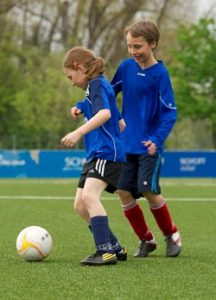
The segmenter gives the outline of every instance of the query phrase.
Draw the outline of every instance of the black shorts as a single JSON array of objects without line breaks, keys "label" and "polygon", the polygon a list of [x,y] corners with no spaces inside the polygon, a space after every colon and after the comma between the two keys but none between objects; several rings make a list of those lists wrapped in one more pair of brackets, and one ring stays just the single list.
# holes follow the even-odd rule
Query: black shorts
[{"label": "black shorts", "polygon": [[117,188],[117,183],[118,183],[122,168],[123,164],[123,163],[116,162],[100,159],[95,159],[90,162],[84,164],[82,173],[81,174],[78,184],[78,188],[83,188],[85,184],[86,178],[97,178],[109,184],[105,190],[111,193],[114,193]]},{"label": "black shorts", "polygon": [[123,166],[121,175],[118,184],[117,188],[123,190],[130,191],[135,199],[139,198],[146,192],[150,191],[155,194],[160,194],[161,191],[159,183],[160,172],[161,162],[161,156],[157,154],[153,155],[146,154],[138,155],[131,154],[127,154],[127,162]]}]

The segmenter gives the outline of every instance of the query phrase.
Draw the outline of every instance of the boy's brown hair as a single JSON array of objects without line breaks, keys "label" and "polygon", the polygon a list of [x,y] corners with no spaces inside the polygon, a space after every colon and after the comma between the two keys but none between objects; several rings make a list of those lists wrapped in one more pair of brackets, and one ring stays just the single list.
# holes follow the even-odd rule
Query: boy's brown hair
[{"label": "boy's brown hair", "polygon": [[125,28],[125,32],[126,34],[130,33],[132,37],[138,37],[142,36],[150,45],[153,42],[155,42],[157,47],[160,37],[160,33],[159,30],[155,24],[149,21],[142,21],[135,23]]}]

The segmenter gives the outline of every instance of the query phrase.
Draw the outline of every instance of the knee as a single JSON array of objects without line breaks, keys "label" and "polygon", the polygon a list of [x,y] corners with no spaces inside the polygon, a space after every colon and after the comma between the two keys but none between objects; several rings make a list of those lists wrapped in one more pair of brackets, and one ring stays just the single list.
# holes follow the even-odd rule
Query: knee
[{"label": "knee", "polygon": [[73,202],[73,207],[75,211],[79,214],[81,211],[82,213],[83,207],[82,199],[75,199],[74,204]]},{"label": "knee", "polygon": [[155,194],[151,192],[146,192],[144,193],[143,194],[143,195],[147,200],[150,205],[153,204],[153,205],[158,204],[162,203],[160,202],[163,201],[163,198],[161,194]]},{"label": "knee", "polygon": [[94,194],[88,191],[84,191],[82,195],[82,202],[83,206],[84,206],[88,209],[92,207],[98,199]]},{"label": "knee", "polygon": [[117,194],[118,194],[122,203],[123,205],[124,203],[124,205],[129,203],[133,200],[134,200],[132,195],[129,191],[121,190],[117,190]]},{"label": "knee", "polygon": [[89,193],[85,191],[83,191],[82,198],[82,202],[86,205],[89,201],[89,200],[91,197],[90,193]]}]

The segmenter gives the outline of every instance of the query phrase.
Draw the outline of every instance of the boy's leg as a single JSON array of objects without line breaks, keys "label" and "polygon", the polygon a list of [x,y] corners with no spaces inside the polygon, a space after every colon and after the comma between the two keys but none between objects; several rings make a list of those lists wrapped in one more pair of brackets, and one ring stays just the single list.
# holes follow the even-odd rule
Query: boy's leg
[{"label": "boy's leg", "polygon": [[145,257],[151,252],[156,249],[156,243],[154,237],[147,224],[144,215],[144,213],[141,207],[135,199],[136,195],[138,199],[139,197],[137,189],[138,167],[138,156],[134,155],[127,155],[127,163],[123,167],[123,168],[118,185],[118,192],[121,202],[125,217],[126,217],[138,238],[139,238],[140,242],[139,248],[135,254],[135,256],[140,257]]},{"label": "boy's leg", "polygon": [[139,190],[148,201],[150,206],[150,209],[156,221],[164,236],[167,243],[167,247],[166,256],[178,256],[181,251],[181,243],[180,236],[168,210],[167,206],[160,192],[161,192],[159,181],[160,176],[161,156],[156,154],[157,155],[150,155],[141,155],[139,158],[139,176],[138,180]]},{"label": "boy's leg", "polygon": [[155,250],[157,246],[155,239],[146,222],[145,219],[143,210],[130,193],[122,190],[118,190],[124,211],[124,215],[128,220],[132,227],[135,233],[138,237],[140,239],[140,243],[138,248],[134,255],[136,257],[147,257],[149,253]]},{"label": "boy's leg", "polygon": [[145,195],[149,203],[150,207],[150,209],[157,223],[165,238],[166,244],[167,242],[166,256],[173,257],[175,257],[179,255],[182,249],[182,245],[180,235],[177,228],[174,223],[171,216],[166,203],[163,198],[161,194],[157,195],[148,192]]}]

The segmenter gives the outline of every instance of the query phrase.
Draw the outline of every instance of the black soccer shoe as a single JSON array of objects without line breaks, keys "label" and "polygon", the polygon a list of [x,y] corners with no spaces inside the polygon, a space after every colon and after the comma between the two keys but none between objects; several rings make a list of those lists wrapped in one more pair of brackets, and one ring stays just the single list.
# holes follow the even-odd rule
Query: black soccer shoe
[{"label": "black soccer shoe", "polygon": [[172,235],[166,237],[165,240],[167,244],[166,252],[166,256],[169,257],[177,257],[180,253],[182,249],[182,245],[180,235],[178,231],[177,232],[172,234]]},{"label": "black soccer shoe", "polygon": [[126,261],[127,259],[127,250],[123,247],[122,246],[121,252],[120,250],[117,254],[116,252],[116,256],[118,261]]},{"label": "black soccer shoe", "polygon": [[88,256],[82,260],[81,259],[80,264],[84,266],[84,265],[95,266],[112,265],[117,264],[117,259],[116,254],[110,253],[95,253],[95,254]]},{"label": "black soccer shoe", "polygon": [[157,247],[157,245],[155,241],[153,241],[141,240],[139,246],[139,247],[134,255],[134,257],[147,257],[150,252],[154,251]]}]

